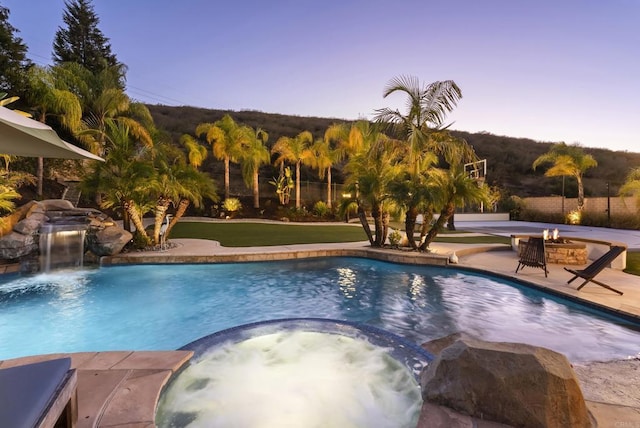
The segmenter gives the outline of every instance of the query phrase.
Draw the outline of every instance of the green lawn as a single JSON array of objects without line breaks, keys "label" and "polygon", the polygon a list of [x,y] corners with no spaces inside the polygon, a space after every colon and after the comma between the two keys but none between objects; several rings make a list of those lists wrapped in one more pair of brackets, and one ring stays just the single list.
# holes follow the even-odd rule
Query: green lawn
[{"label": "green lawn", "polygon": [[[223,246],[230,247],[264,246],[315,243],[332,243],[366,241],[366,236],[361,227],[334,225],[310,225],[288,224],[218,222],[213,223],[197,222],[181,222],[176,225],[171,234],[171,238],[188,238],[209,239],[219,241]],[[453,233],[442,233],[436,237],[436,242],[462,243],[476,244],[481,243],[510,243],[510,238],[495,236],[461,237]]]},{"label": "green lawn", "polygon": [[627,266],[624,272],[627,273],[640,276],[640,252],[633,252],[627,251]]},{"label": "green lawn", "polygon": [[316,243],[332,243],[366,241],[366,235],[361,227],[334,225],[309,225],[287,224],[253,223],[219,222],[212,223],[198,222],[179,222],[172,231],[170,238],[188,238],[207,239],[219,241],[222,246],[229,247],[238,247],[284,245]]}]

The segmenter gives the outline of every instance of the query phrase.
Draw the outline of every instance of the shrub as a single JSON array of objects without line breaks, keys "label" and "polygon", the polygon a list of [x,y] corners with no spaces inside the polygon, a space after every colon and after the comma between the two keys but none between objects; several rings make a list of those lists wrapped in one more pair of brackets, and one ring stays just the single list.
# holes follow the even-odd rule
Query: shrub
[{"label": "shrub", "polygon": [[226,211],[230,212],[234,212],[239,211],[242,207],[242,205],[239,199],[235,198],[229,198],[223,201],[223,209]]},{"label": "shrub", "polygon": [[561,213],[548,213],[529,209],[525,209],[520,212],[517,220],[524,221],[539,222],[548,223],[563,224],[565,223],[565,219]]},{"label": "shrub", "polygon": [[397,248],[399,245],[402,238],[402,234],[397,230],[394,229],[389,233],[388,237],[390,244],[393,248]]},{"label": "shrub", "polygon": [[322,201],[319,201],[314,204],[313,209],[314,214],[318,216],[323,217],[327,216],[330,212],[331,210],[326,203]]}]

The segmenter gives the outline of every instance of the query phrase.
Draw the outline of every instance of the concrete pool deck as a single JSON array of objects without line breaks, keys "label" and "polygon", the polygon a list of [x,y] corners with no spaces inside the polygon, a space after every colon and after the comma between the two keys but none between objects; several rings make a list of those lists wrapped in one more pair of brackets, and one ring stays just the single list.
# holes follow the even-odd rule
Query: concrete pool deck
[{"label": "concrete pool deck", "polygon": [[[591,283],[578,292],[574,284],[566,285],[571,276],[559,265],[550,265],[548,278],[540,269],[526,268],[516,275],[517,255],[510,247],[502,244],[486,245],[433,243],[431,253],[418,253],[405,251],[373,249],[365,242],[342,244],[314,244],[271,247],[226,248],[212,241],[176,239],[171,241],[177,245],[164,251],[131,253],[106,259],[103,264],[152,263],[188,263],[271,260],[329,256],[360,256],[403,263],[446,265],[450,254],[454,252],[460,256],[458,266],[485,271],[531,283],[541,288],[611,310],[640,321],[640,278],[607,268],[599,275],[598,279],[624,292],[623,297]],[[78,427],[153,427],[156,403],[162,388],[173,373],[189,360],[191,354],[185,351],[145,352],[124,351],[45,355],[0,361],[0,368],[24,364],[69,355],[72,359],[72,366],[78,370]],[[576,370],[583,386],[589,408],[601,427],[640,426],[640,407],[636,380],[640,378],[640,369],[634,365],[634,377],[624,377],[631,382],[631,387],[619,384],[609,385],[626,394],[635,395],[636,402],[622,404],[609,396],[590,395],[588,383],[594,372]],[[450,426],[455,420],[456,426],[494,426],[457,415],[449,420],[447,414],[438,414],[443,426]],[[458,223],[458,229],[465,229],[464,225]],[[602,236],[586,236],[604,240]],[[484,233],[480,228],[476,228],[476,233]]]}]

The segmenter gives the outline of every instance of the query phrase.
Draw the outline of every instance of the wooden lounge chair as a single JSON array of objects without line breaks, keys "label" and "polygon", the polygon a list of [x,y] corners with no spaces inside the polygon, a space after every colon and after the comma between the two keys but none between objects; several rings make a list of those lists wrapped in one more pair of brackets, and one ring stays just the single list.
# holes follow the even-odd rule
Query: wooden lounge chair
[{"label": "wooden lounge chair", "polygon": [[521,253],[518,265],[515,272],[517,275],[519,268],[526,266],[543,269],[546,277],[547,277],[548,271],[546,265],[546,259],[544,239],[539,237],[530,237]]},{"label": "wooden lounge chair", "polygon": [[584,269],[580,270],[570,269],[566,267],[564,269],[575,276],[566,283],[570,283],[579,277],[585,280],[577,289],[578,290],[585,286],[588,282],[592,282],[598,285],[621,295],[624,293],[594,279],[603,269],[611,264],[621,253],[625,251],[625,248],[621,246],[612,246],[609,251],[594,261]]},{"label": "wooden lounge chair", "polygon": [[15,428],[47,428],[60,427],[71,428],[76,426],[77,418],[77,375],[75,369],[71,369],[71,358],[62,358],[2,369],[0,369],[0,426]]}]

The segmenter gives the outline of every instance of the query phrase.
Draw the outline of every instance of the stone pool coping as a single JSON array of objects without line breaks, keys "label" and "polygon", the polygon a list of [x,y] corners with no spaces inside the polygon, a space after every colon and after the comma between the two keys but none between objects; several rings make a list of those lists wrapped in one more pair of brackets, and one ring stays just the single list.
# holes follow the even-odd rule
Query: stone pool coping
[{"label": "stone pool coping", "polygon": [[[342,256],[365,257],[397,263],[448,266],[451,254],[456,253],[459,259],[459,266],[515,279],[634,319],[640,321],[640,278],[609,268],[602,271],[600,279],[623,291],[625,296],[618,296],[598,286],[587,286],[579,292],[565,282],[572,276],[560,266],[550,266],[548,278],[538,270],[526,270],[515,276],[516,256],[510,246],[502,244],[481,245],[436,243],[431,245],[432,253],[424,253],[370,248],[367,243],[313,244],[270,247],[226,248],[213,241],[179,239],[171,241],[177,246],[165,251],[131,253],[101,259],[101,266],[153,263],[216,263],[281,260],[316,257]],[[67,356],[72,357],[72,366],[78,369],[78,406],[79,414],[78,427],[153,427],[157,400],[163,387],[173,373],[189,361],[191,354],[187,351],[122,351],[31,356],[0,362],[0,368]],[[615,423],[640,424],[640,408],[587,400],[589,409],[602,426],[615,426]],[[453,413],[449,410],[428,404],[433,419],[423,426],[450,426],[453,422],[468,426],[498,426]]]}]

